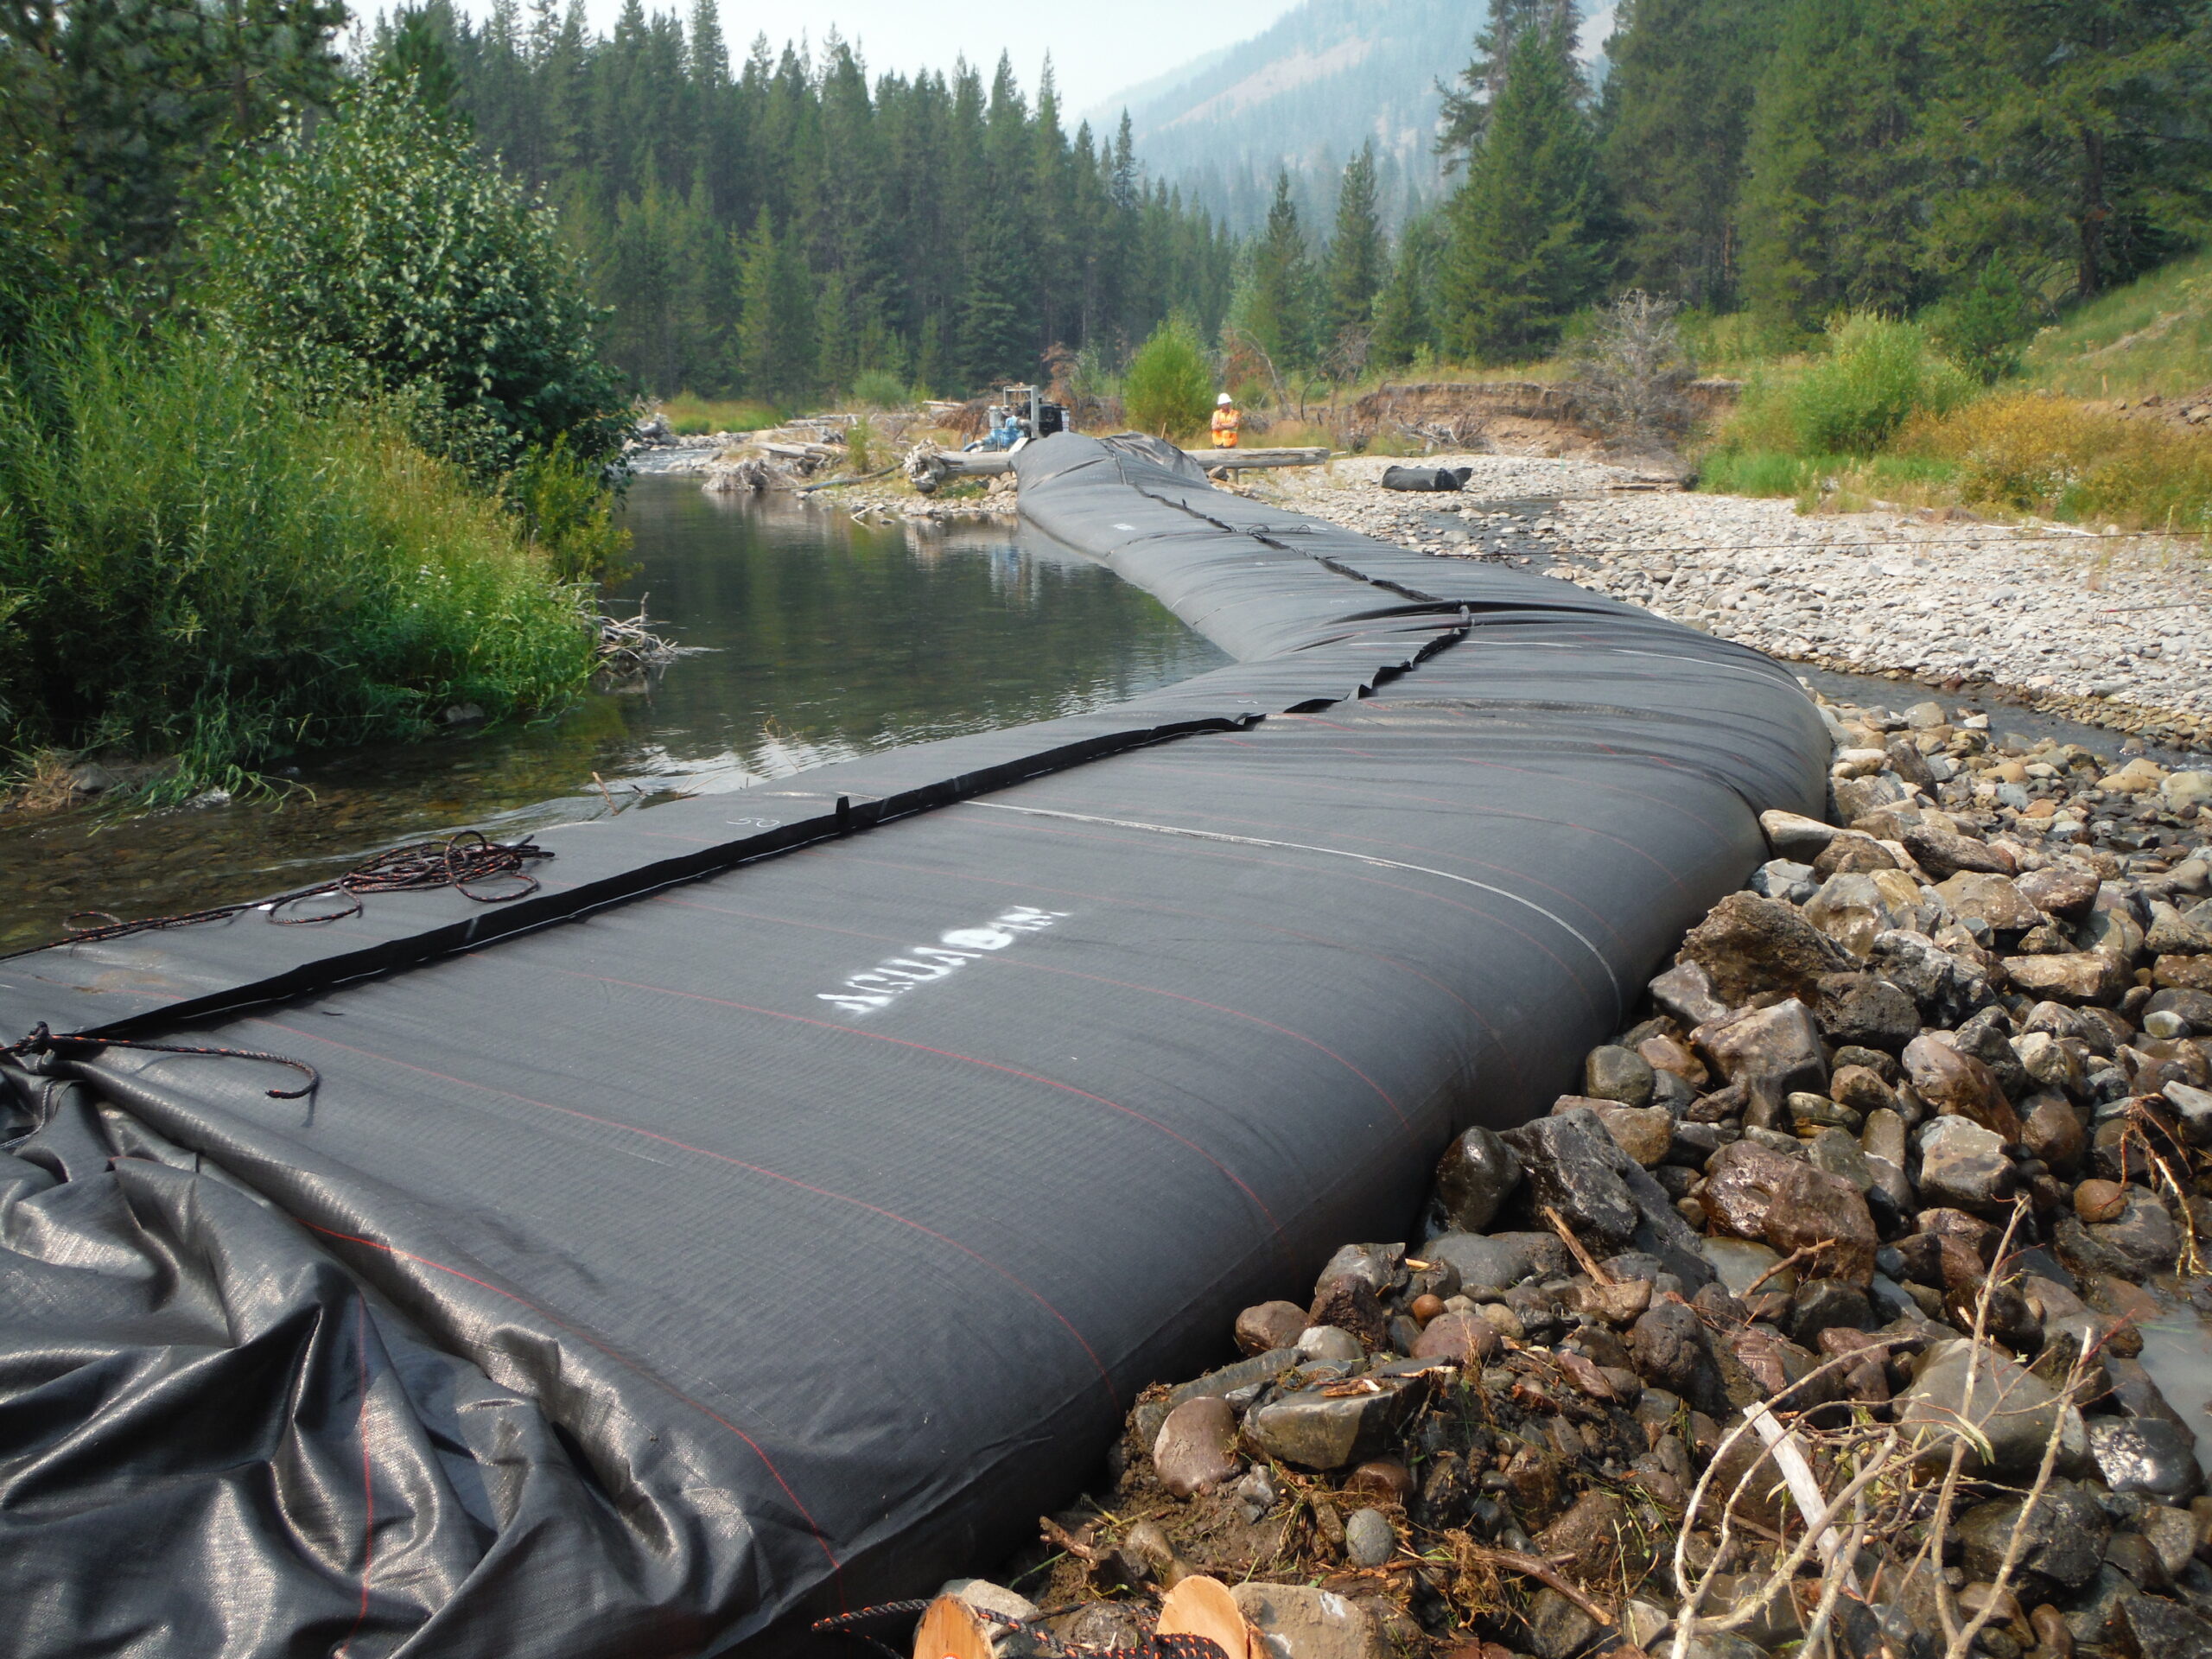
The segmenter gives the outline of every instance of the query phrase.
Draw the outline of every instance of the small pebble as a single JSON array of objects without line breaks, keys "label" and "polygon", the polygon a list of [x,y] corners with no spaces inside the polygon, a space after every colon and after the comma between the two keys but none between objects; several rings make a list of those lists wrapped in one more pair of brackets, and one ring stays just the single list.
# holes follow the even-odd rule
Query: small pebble
[{"label": "small pebble", "polygon": [[1396,1546],[1396,1534],[1389,1518],[1377,1510],[1367,1508],[1354,1512],[1344,1522],[1345,1548],[1348,1560],[1356,1567],[1372,1568],[1383,1565],[1394,1555]]}]

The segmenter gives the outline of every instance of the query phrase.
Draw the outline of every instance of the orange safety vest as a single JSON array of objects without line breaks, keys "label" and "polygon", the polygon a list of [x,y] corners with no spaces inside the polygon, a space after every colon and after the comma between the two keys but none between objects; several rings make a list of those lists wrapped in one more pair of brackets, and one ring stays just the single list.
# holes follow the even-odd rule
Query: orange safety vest
[{"label": "orange safety vest", "polygon": [[1241,412],[1234,407],[1217,407],[1211,418],[1211,433],[1214,447],[1217,448],[1234,448],[1237,447]]}]

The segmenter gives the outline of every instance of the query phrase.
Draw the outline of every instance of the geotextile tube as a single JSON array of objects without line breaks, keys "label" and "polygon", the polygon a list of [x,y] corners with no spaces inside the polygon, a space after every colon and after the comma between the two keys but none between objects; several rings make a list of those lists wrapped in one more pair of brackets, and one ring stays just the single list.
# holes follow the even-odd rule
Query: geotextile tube
[{"label": "geotextile tube", "polygon": [[1766,658],[1553,580],[1405,552],[1217,490],[1166,445],[1060,435],[1017,456],[1025,518],[1148,589],[1238,659],[1234,665],[1098,713],[897,751],[543,835],[539,893],[499,906],[445,891],[372,896],[360,915],[319,927],[271,927],[258,915],[0,960],[0,1025],[282,1054],[321,1070],[316,1090],[265,1061],[124,1048],[26,1056],[0,1069],[0,1582],[11,1655],[654,1656],[785,1645],[807,1618],[933,1586],[1018,1542],[1090,1473],[1143,1384],[1203,1368],[1236,1306],[1300,1291],[1338,1243],[1408,1236],[1438,1151],[1470,1122],[1507,1125],[1546,1109],[1584,1050],[1621,1025],[1677,935],[1764,855],[1758,810],[1819,812],[1827,740],[1808,699]]}]

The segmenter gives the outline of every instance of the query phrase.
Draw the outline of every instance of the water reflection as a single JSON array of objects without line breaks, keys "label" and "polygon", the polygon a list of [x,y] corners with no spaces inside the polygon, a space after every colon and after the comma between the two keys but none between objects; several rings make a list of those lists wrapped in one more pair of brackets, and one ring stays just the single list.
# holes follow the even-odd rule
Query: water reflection
[{"label": "water reflection", "polygon": [[333,755],[303,766],[298,780],[312,791],[279,810],[229,804],[129,818],[91,811],[0,823],[0,946],[16,949],[58,937],[69,912],[95,908],[133,916],[170,912],[302,883],[347,868],[368,849],[410,836],[469,824],[508,834],[684,794],[718,791],[893,746],[1029,721],[1107,704],[1217,665],[1225,659],[1149,597],[1077,556],[999,523],[868,528],[830,506],[705,494],[688,480],[640,478],[626,510],[640,573],[610,604],[632,607],[641,596],[681,644],[709,648],[639,685],[594,692],[558,719],[522,728]]}]

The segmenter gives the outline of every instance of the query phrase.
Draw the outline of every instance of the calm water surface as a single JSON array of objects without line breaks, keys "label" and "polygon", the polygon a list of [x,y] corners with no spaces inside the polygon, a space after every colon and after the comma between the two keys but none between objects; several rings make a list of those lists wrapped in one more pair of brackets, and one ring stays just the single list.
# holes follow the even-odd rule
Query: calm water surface
[{"label": "calm water surface", "polygon": [[219,804],[130,817],[90,810],[0,823],[0,948],[18,949],[60,937],[73,911],[158,915],[297,886],[343,871],[372,849],[422,834],[473,825],[506,836],[614,810],[648,810],[657,799],[721,790],[901,744],[1017,724],[1102,706],[1220,665],[1227,659],[1151,598],[1079,556],[1001,522],[867,529],[833,507],[705,494],[692,480],[641,477],[632,485],[626,512],[639,574],[608,601],[610,613],[629,615],[644,595],[658,626],[680,644],[709,648],[627,690],[596,690],[557,720],[327,757],[302,766],[299,791],[283,807]]}]

